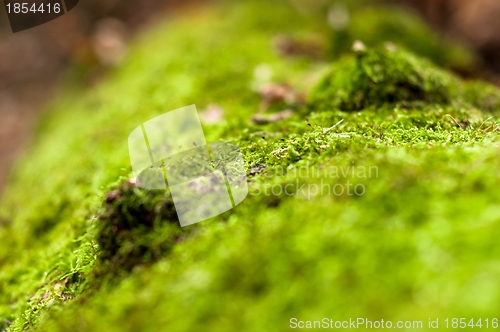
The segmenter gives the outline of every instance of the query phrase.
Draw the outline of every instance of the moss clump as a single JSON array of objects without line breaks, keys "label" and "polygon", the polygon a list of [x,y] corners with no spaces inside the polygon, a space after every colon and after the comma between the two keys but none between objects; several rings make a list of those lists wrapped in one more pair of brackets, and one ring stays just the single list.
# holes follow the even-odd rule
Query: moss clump
[{"label": "moss clump", "polygon": [[496,113],[500,112],[500,92],[497,87],[480,81],[472,81],[467,84],[464,90],[463,97],[465,100],[473,106],[490,113]]},{"label": "moss clump", "polygon": [[380,106],[386,103],[421,101],[428,103],[448,103],[456,92],[457,86],[455,77],[435,67],[429,62],[403,50],[375,49],[361,52],[354,57],[345,58],[334,65],[330,73],[326,75],[314,89],[308,102],[313,110],[324,110],[339,109],[345,111],[361,110],[370,106]]},{"label": "moss clump", "polygon": [[128,270],[139,264],[154,262],[165,254],[180,237],[182,233],[178,221],[172,197],[163,191],[157,190],[143,190],[128,182],[125,182],[116,189],[106,193],[105,210],[100,216],[97,228],[96,240],[100,249],[98,257],[100,261],[114,269],[118,268]]},{"label": "moss clump", "polygon": [[415,14],[407,10],[389,6],[376,6],[363,9],[352,10],[349,14],[350,18],[349,24],[343,29],[336,29],[331,37],[330,54],[335,58],[349,52],[354,41],[361,40],[369,47],[378,47],[388,41],[404,47],[412,52],[429,59],[436,64],[450,68],[468,71],[474,66],[474,55],[464,47],[453,42],[444,40],[432,29]]},{"label": "moss clump", "polygon": [[474,108],[491,113],[500,111],[500,93],[497,88],[489,84],[478,81],[465,82],[450,72],[440,69],[427,60],[417,56],[406,50],[392,47],[386,47],[360,51],[354,56],[346,57],[334,63],[331,69],[313,89],[308,102],[308,110],[313,111],[326,111],[330,110],[353,111],[402,103],[407,106],[412,102],[422,102],[422,105],[452,105],[456,108]]}]

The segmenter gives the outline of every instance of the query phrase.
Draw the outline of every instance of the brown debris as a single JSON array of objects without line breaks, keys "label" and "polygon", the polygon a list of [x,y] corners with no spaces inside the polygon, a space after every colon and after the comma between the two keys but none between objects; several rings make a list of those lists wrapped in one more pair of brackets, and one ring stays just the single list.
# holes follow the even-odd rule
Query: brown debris
[{"label": "brown debris", "polygon": [[273,47],[279,55],[286,57],[291,57],[304,56],[308,57],[312,59],[320,59],[324,53],[324,48],[322,44],[318,41],[313,39],[305,40],[301,40],[285,35],[278,35],[272,40]]},{"label": "brown debris", "polygon": [[248,175],[250,176],[254,176],[261,173],[268,168],[266,167],[268,166],[261,166],[253,168],[252,168],[249,173]]},{"label": "brown debris", "polygon": [[96,23],[95,30],[91,38],[92,50],[102,66],[114,66],[118,64],[125,55],[127,48],[127,28],[123,22],[114,18],[106,18]]},{"label": "brown debris", "polygon": [[293,111],[289,109],[283,111],[269,115],[257,114],[252,117],[252,122],[256,124],[260,125],[277,122],[284,120],[292,116],[293,115]]},{"label": "brown debris", "polygon": [[219,105],[215,104],[210,104],[206,109],[206,110],[201,113],[201,117],[202,119],[205,123],[214,124],[220,122],[223,118],[224,111],[223,110]]},{"label": "brown debris", "polygon": [[106,193],[106,197],[105,199],[107,203],[110,203],[117,200],[121,199],[121,196],[119,191],[117,190],[113,190],[115,191],[110,191]]},{"label": "brown debris", "polygon": [[285,84],[272,83],[268,83],[259,88],[258,92],[263,100],[260,106],[260,110],[263,111],[267,110],[271,105],[276,103],[283,102],[287,104],[301,104],[305,102],[305,95],[297,92],[294,88],[289,85]]}]

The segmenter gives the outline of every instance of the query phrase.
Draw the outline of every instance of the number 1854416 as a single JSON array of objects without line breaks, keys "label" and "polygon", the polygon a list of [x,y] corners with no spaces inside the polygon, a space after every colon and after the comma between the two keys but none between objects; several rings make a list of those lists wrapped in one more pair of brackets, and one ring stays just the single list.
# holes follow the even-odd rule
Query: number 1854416
[{"label": "number 1854416", "polygon": [[8,3],[6,6],[8,14],[15,13],[13,14],[18,14],[25,13],[23,14],[32,13],[45,13],[49,14],[53,13],[57,14],[61,12],[61,4],[57,3],[51,4],[52,3],[42,4],[44,3],[38,4],[32,4],[31,7],[29,3]]}]

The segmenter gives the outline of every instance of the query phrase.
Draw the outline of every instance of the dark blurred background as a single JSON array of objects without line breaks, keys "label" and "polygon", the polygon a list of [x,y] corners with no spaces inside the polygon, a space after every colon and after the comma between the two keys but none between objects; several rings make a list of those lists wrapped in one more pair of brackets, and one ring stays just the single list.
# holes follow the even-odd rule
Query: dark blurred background
[{"label": "dark blurred background", "polygon": [[[44,103],[51,97],[57,84],[67,73],[68,68],[78,75],[82,82],[87,85],[97,82],[107,69],[117,64],[126,51],[128,42],[135,33],[156,20],[176,15],[189,7],[193,9],[201,5],[201,1],[187,0],[143,0],[139,1],[125,0],[81,0],[76,8],[56,20],[32,29],[13,34],[10,28],[4,6],[0,6],[0,82],[0,192],[6,181],[8,169],[27,142],[37,117]],[[459,39],[477,52],[480,64],[478,72],[472,74],[498,83],[500,74],[500,0],[385,0],[392,4],[404,6],[416,11],[433,27],[444,35]],[[334,1],[308,0],[281,0],[300,3],[307,6],[309,2],[320,3],[334,3]]]},{"label": "dark blurred background", "polygon": [[31,29],[16,33],[12,33],[4,5],[0,5],[0,190],[5,185],[8,169],[29,138],[38,114],[46,101],[50,99],[58,82],[66,75],[68,68],[72,68],[74,72],[79,73],[84,83],[89,84],[98,79],[107,68],[117,63],[126,50],[127,42],[134,33],[160,17],[171,15],[196,1],[164,0],[83,0],[72,10],[55,20]]},{"label": "dark blurred background", "polygon": [[496,73],[500,73],[500,1],[496,0],[390,0],[391,3],[404,5],[415,9],[434,27],[453,37],[459,38],[476,50],[484,62],[486,69]]}]

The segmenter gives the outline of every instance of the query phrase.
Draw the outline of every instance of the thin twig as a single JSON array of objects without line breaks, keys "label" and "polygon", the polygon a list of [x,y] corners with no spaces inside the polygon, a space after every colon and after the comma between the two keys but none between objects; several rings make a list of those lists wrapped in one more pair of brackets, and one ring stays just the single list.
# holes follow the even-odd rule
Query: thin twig
[{"label": "thin twig", "polygon": [[463,129],[462,125],[452,116],[450,114],[446,114],[446,116],[449,116],[454,121],[456,125],[460,127],[462,129]]},{"label": "thin twig", "polygon": [[329,128],[323,129],[323,134],[326,134],[327,133],[339,125],[345,120],[343,119],[340,120],[340,121],[331,127]]},{"label": "thin twig", "polygon": [[[488,118],[483,121],[478,129],[478,130],[482,130],[481,129],[485,123],[489,120],[493,118],[494,117],[490,117]],[[489,128],[492,126],[488,127]]]}]

